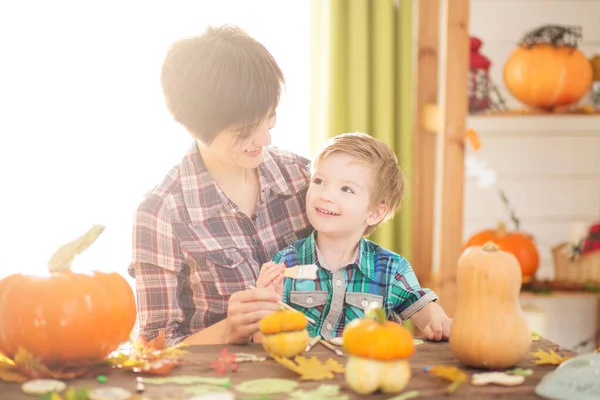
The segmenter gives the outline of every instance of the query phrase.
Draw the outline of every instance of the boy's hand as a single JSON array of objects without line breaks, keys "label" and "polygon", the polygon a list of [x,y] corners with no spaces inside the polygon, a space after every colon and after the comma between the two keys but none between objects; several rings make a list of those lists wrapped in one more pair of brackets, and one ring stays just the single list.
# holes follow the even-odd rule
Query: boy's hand
[{"label": "boy's hand", "polygon": [[256,288],[267,288],[273,290],[277,295],[282,296],[283,292],[283,284],[284,278],[283,273],[286,267],[284,263],[278,264],[270,261],[262,265],[259,275],[256,282]]},{"label": "boy's hand", "polygon": [[433,340],[437,341],[446,340],[449,338],[452,324],[453,320],[446,316],[438,316],[440,317],[435,317],[425,326],[423,330],[423,334],[427,337],[428,340]]}]

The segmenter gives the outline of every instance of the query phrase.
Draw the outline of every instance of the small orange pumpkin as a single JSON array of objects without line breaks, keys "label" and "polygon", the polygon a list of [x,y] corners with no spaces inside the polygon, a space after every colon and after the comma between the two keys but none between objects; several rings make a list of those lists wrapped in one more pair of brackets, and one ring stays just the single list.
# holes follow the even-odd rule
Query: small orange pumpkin
[{"label": "small orange pumpkin", "polygon": [[259,323],[259,330],[263,337],[262,338],[263,347],[267,353],[282,357],[290,358],[300,354],[304,351],[309,342],[310,338],[307,330],[308,320],[304,314],[295,310],[291,310],[281,307],[280,309],[262,318]]},{"label": "small orange pumpkin", "polygon": [[376,303],[372,303],[365,311],[365,318],[352,320],[345,328],[342,337],[344,351],[349,355],[345,370],[346,383],[356,392],[360,394],[370,394],[379,389],[386,393],[399,393],[405,388],[411,378],[411,371],[407,360],[416,352],[412,334],[400,324],[386,319],[385,310]]},{"label": "small orange pumpkin", "polygon": [[504,222],[499,222],[496,229],[487,229],[476,233],[467,240],[463,247],[463,250],[472,246],[481,246],[490,241],[498,245],[500,249],[512,253],[517,259],[520,265],[523,283],[530,282],[534,277],[539,267],[540,261],[539,252],[533,239],[528,235],[522,232],[516,231],[508,232]]},{"label": "small orange pumpkin", "polygon": [[72,260],[95,240],[104,229],[100,226],[95,226],[84,235],[59,249],[49,262],[50,275],[46,276],[37,276],[14,274],[0,280],[0,352],[12,359],[21,347],[46,365],[73,366],[92,364],[101,361],[128,338],[134,326],[136,315],[136,305],[132,289],[125,279],[117,273],[75,273],[70,270]]},{"label": "small orange pumpkin", "polygon": [[576,48],[577,42],[565,43],[565,36],[571,35],[576,37],[577,33],[561,26],[544,26],[527,34],[515,50],[509,56],[504,65],[503,76],[504,82],[509,92],[518,100],[525,104],[535,108],[548,109],[575,104],[588,92],[592,84],[592,66],[584,54]]}]

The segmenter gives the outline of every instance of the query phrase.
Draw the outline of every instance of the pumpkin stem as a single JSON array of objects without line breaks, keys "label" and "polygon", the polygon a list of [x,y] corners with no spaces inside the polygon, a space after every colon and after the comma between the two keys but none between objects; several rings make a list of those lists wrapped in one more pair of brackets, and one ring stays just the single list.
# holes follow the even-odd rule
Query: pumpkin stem
[{"label": "pumpkin stem", "polygon": [[372,302],[366,307],[365,312],[365,318],[370,319],[374,319],[381,324],[385,324],[387,320],[385,312],[383,308],[376,302]]},{"label": "pumpkin stem", "polygon": [[76,239],[62,246],[53,254],[48,263],[48,268],[50,272],[66,271],[70,269],[73,261],[75,257],[87,249],[100,235],[103,231],[105,227],[101,225],[93,225],[88,231]]},{"label": "pumpkin stem", "polygon": [[526,33],[519,43],[519,45],[527,48],[531,48],[537,44],[548,43],[555,47],[568,47],[577,48],[582,37],[582,27],[580,26],[543,25]]},{"label": "pumpkin stem", "polygon": [[482,247],[484,251],[493,252],[498,251],[499,249],[499,247],[495,242],[491,241],[487,241]]}]

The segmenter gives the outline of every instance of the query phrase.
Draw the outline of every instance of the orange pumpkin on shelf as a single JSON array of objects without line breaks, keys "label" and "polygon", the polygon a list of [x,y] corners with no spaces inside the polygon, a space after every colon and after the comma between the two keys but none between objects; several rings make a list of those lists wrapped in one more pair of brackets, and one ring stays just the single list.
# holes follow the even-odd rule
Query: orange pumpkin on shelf
[{"label": "orange pumpkin on shelf", "polygon": [[525,104],[535,108],[550,110],[561,106],[565,107],[575,104],[590,90],[592,83],[592,67],[589,61],[581,51],[577,49],[577,40],[581,35],[578,31],[571,28],[550,25],[542,27],[526,34],[524,38],[509,56],[504,65],[503,74],[504,83],[513,97]]},{"label": "orange pumpkin on shelf", "polygon": [[534,277],[539,267],[540,261],[539,253],[535,243],[531,236],[519,231],[507,231],[504,222],[499,222],[496,229],[487,229],[476,233],[467,240],[463,247],[463,252],[467,247],[478,246],[482,246],[489,241],[494,242],[502,250],[512,253],[517,259],[520,265],[523,283],[530,282]]},{"label": "orange pumpkin on shelf", "polygon": [[345,369],[345,380],[349,387],[356,392],[364,395],[373,393],[379,389],[385,393],[399,393],[405,388],[411,377],[411,369],[407,360],[416,352],[412,334],[399,323],[387,320],[384,309],[379,305],[374,303],[367,307],[364,318],[352,320],[345,328],[343,332],[343,348],[349,356]]},{"label": "orange pumpkin on shelf", "polygon": [[136,315],[136,306],[132,288],[120,274],[99,272],[81,273],[72,272],[70,268],[72,260],[95,240],[103,230],[103,226],[94,226],[84,235],[60,248],[49,261],[49,274],[45,276],[14,274],[0,280],[0,352],[12,359],[21,348],[48,366],[84,366],[102,361],[123,342],[127,340],[134,326]]}]

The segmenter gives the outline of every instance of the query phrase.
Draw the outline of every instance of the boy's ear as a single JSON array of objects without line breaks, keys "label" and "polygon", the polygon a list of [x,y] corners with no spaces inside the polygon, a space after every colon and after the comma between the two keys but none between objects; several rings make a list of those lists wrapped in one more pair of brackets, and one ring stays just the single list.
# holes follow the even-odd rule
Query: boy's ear
[{"label": "boy's ear", "polygon": [[367,218],[366,222],[370,226],[375,225],[381,222],[387,213],[388,211],[388,207],[384,204],[380,204],[372,210]]}]

